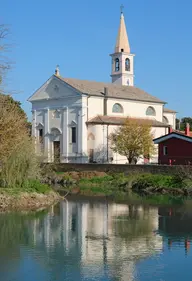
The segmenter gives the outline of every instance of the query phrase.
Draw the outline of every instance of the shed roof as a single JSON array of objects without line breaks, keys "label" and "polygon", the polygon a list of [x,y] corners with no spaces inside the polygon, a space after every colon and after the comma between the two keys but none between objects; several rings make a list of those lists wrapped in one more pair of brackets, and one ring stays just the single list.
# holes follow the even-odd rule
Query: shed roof
[{"label": "shed roof", "polygon": [[159,144],[160,143],[168,140],[172,138],[174,138],[184,140],[192,143],[192,137],[190,136],[186,136],[185,134],[175,131],[173,132],[168,134],[160,137],[153,140],[155,144]]}]

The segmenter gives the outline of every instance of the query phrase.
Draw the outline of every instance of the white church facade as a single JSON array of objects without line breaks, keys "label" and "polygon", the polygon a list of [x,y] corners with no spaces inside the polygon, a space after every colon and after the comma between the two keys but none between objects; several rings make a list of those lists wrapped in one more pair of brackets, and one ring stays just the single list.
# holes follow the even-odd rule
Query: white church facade
[{"label": "white church facade", "polygon": [[[165,108],[166,103],[138,88],[134,87],[134,56],[131,52],[124,19],[123,13],[121,13],[119,29],[115,48],[115,52],[111,54],[112,60],[112,83],[107,83],[75,79],[71,78],[64,78],[60,75],[58,67],[53,75],[28,99],[32,104],[32,133],[35,139],[36,148],[36,152],[44,155],[45,162],[51,162],[58,161],[64,163],[72,162],[75,163],[85,163],[89,162],[122,164],[128,162],[124,156],[112,152],[110,148],[109,136],[118,126],[123,125],[127,117],[139,119],[149,119],[152,123],[152,132],[155,138],[159,137],[167,133],[169,126],[175,127],[176,112]],[[156,163],[158,161],[156,156],[149,160]],[[144,159],[140,159],[138,163],[144,163]]]}]

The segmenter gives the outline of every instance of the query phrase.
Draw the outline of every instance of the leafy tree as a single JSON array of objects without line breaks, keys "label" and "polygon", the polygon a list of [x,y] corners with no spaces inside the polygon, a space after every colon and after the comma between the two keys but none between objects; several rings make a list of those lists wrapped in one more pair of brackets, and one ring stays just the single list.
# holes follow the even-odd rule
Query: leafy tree
[{"label": "leafy tree", "polygon": [[15,105],[17,110],[18,110],[18,112],[21,116],[21,117],[27,121],[27,116],[25,112],[22,108],[21,106],[21,102],[15,100],[9,95],[1,94],[0,92],[0,102],[4,104],[10,104]]},{"label": "leafy tree", "polygon": [[143,121],[130,118],[127,118],[127,119],[124,125],[115,130],[115,132],[110,135],[111,147],[113,151],[118,153],[127,157],[129,164],[136,162],[134,163],[136,163],[140,157],[145,156],[143,157],[148,157],[153,155],[155,151],[153,140],[153,136],[151,132],[151,126],[150,121],[142,120]]},{"label": "leafy tree", "polygon": [[10,100],[7,101],[7,96],[0,95],[0,169],[0,186],[13,186],[17,185],[21,186],[24,182],[24,181],[32,178],[34,179],[38,176],[39,168],[38,161],[35,155],[33,139],[29,136],[29,132],[26,120],[26,116],[20,109],[17,102],[10,102]]},{"label": "leafy tree", "polygon": [[[14,100],[11,96],[5,95],[3,89],[0,92],[0,186],[12,187],[17,186],[22,186],[26,180],[35,179],[39,176],[39,164],[35,155],[33,139],[30,137],[29,130],[29,124],[27,121],[27,117],[24,111],[21,107],[20,102]],[[10,67],[4,55],[7,46],[4,42],[6,37],[8,33],[8,29],[4,25],[0,25],[0,86],[2,86],[1,82],[4,78],[4,74]]]},{"label": "leafy tree", "polygon": [[176,119],[176,129],[179,130],[184,131],[186,126],[186,123],[189,123],[190,125],[191,130],[192,128],[192,118],[190,117],[184,117],[180,120],[181,119]]}]

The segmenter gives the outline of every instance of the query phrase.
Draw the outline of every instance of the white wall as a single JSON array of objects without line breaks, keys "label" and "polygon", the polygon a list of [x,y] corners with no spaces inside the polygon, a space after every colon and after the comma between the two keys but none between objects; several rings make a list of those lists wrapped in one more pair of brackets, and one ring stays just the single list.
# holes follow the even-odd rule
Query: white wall
[{"label": "white wall", "polygon": [[[111,99],[108,99],[107,104],[108,111],[108,115],[115,116],[127,116],[141,118],[152,118],[157,120],[158,121],[162,122],[162,112],[163,108],[162,104],[152,103],[141,102],[131,101]],[[122,114],[114,113],[112,111],[113,106],[115,103],[119,103],[123,107],[124,111]],[[146,111],[149,106],[151,106],[155,109],[156,113],[156,116],[148,116],[146,115]]]},{"label": "white wall", "polygon": [[[129,100],[117,99],[109,98],[107,101],[107,114],[111,116],[121,116],[128,117],[126,116],[141,118],[151,118],[156,120],[162,122],[163,106],[162,104],[142,102],[131,101]],[[101,97],[90,97],[88,101],[89,108],[88,113],[88,118],[90,119],[98,115],[103,115],[103,100],[105,100]],[[124,110],[123,114],[119,113],[113,113],[112,110],[113,106],[116,102],[117,103],[121,104]],[[156,116],[148,116],[146,115],[146,111],[149,106],[151,106],[155,109],[156,113]]]},{"label": "white wall", "polygon": [[88,100],[88,119],[90,119],[98,115],[103,115],[103,100],[105,100],[101,97],[89,97]]},{"label": "white wall", "polygon": [[174,130],[175,128],[176,130],[176,113],[171,113],[163,112],[163,116],[165,116],[168,120],[168,124],[172,126]]},{"label": "white wall", "polygon": [[[123,164],[127,163],[127,159],[126,157],[113,152],[110,147],[110,142],[107,142],[107,134],[109,135],[108,136],[115,131],[118,127],[119,126],[109,125],[110,126],[104,125],[89,125],[88,128],[88,137],[91,133],[94,136],[95,140],[89,139],[87,143],[88,147],[88,152],[90,149],[94,149],[94,160],[97,162],[106,162],[107,160],[107,145],[108,147],[108,159],[109,161],[112,156],[113,158],[113,163],[116,164]],[[167,128],[157,127],[153,127],[151,130],[152,133],[154,138],[156,138],[166,134],[167,132]],[[157,163],[158,161],[158,146],[156,146],[156,151],[152,158],[149,162],[153,162]],[[138,160],[138,164],[143,164],[145,159],[141,158]]]}]

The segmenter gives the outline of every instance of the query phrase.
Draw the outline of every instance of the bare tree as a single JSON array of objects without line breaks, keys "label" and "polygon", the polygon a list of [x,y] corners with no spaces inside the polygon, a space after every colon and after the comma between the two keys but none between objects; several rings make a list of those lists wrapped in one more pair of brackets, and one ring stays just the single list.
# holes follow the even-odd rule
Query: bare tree
[{"label": "bare tree", "polygon": [[[7,56],[5,55],[8,51],[10,46],[7,42],[8,37],[9,33],[9,29],[8,26],[1,24],[0,25],[0,84],[2,84],[2,81],[5,74],[10,68],[11,63],[10,62]],[[0,90],[2,91],[1,87]]]}]

